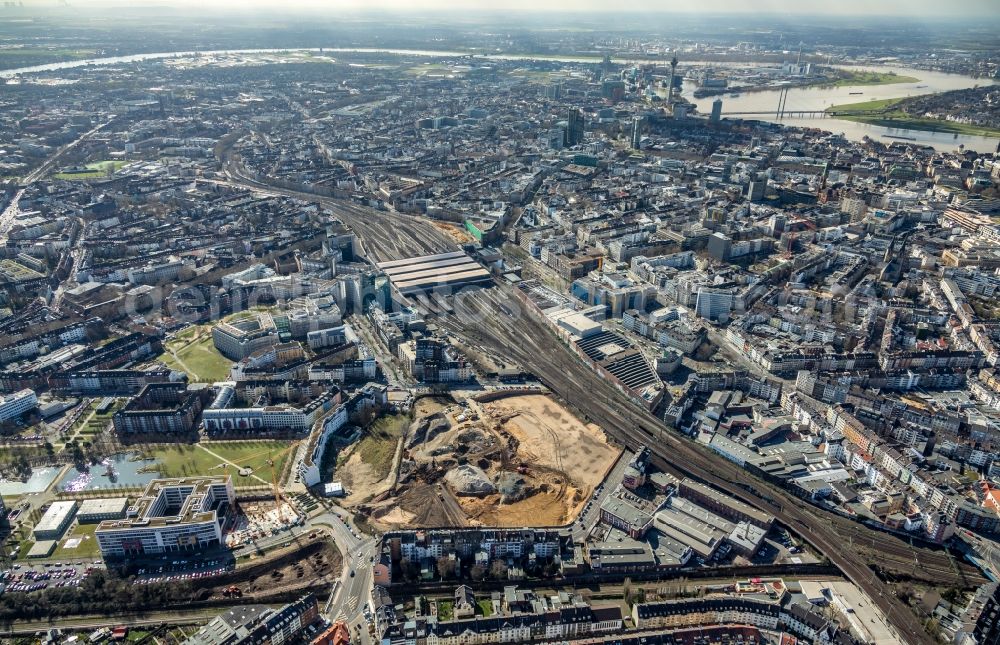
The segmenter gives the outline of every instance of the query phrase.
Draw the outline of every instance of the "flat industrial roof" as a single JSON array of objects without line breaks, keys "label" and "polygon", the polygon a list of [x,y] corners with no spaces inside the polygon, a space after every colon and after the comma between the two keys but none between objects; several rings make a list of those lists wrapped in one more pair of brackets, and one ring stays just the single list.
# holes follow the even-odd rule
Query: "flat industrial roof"
[{"label": "flat industrial roof", "polygon": [[462,257],[460,256],[468,257],[466,253],[462,251],[454,251],[452,252],[423,256],[377,263],[376,266],[384,271],[393,267],[402,266],[423,262],[430,262],[449,258]]},{"label": "flat industrial roof", "polygon": [[489,272],[484,269],[478,269],[476,270],[453,274],[447,274],[422,278],[404,282],[400,282],[395,285],[399,290],[427,288],[437,285],[446,285],[450,283],[477,280],[486,280],[490,278]]},{"label": "flat industrial roof", "polygon": [[77,507],[77,501],[58,501],[52,503],[36,525],[33,530],[36,532],[41,531],[53,531],[58,530],[65,520],[67,516],[71,516]]},{"label": "flat industrial roof", "polygon": [[491,278],[491,274],[471,257],[463,251],[450,252],[390,261],[379,263],[376,266],[383,271],[395,287],[402,293],[407,294],[428,289],[437,286],[445,286],[468,282],[484,281]]},{"label": "flat industrial roof", "polygon": [[478,271],[486,273],[485,269],[477,264],[470,262],[450,267],[438,268],[409,272],[390,277],[394,284],[400,284],[428,278],[440,278],[467,273],[471,271]]},{"label": "flat industrial roof", "polygon": [[720,503],[757,520],[763,523],[768,524],[774,521],[774,516],[759,510],[739,500],[689,478],[686,478],[681,482],[682,486],[686,486],[699,492],[707,497],[714,499]]},{"label": "flat industrial roof", "polygon": [[78,510],[78,515],[92,515],[123,512],[128,504],[128,498],[124,497],[118,497],[116,498],[110,498],[90,499],[82,501]]},{"label": "flat industrial roof", "polygon": [[57,541],[53,540],[40,540],[35,542],[35,543],[27,553],[27,557],[32,558],[41,558],[48,557],[55,549],[57,545]]},{"label": "flat industrial roof", "polygon": [[411,264],[383,269],[384,273],[391,277],[396,277],[418,272],[436,269],[444,269],[469,264],[478,266],[478,264],[468,256],[452,258],[423,262],[416,262]]}]

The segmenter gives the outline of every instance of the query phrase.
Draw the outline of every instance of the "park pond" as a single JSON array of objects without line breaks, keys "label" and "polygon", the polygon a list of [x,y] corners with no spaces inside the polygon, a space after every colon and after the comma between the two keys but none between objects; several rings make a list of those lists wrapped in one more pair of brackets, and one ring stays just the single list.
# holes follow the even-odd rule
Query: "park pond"
[{"label": "park pond", "polygon": [[75,467],[70,468],[60,480],[57,488],[64,492],[75,492],[97,490],[108,490],[118,488],[134,488],[143,487],[151,481],[159,476],[158,472],[150,467],[156,461],[136,459],[134,453],[123,453],[104,458],[99,464],[91,465],[88,470],[82,471]]},{"label": "park pond", "polygon": [[0,480],[0,495],[13,497],[14,496],[37,493],[45,491],[57,477],[61,469],[57,467],[34,468],[31,475],[26,481],[10,480]]}]

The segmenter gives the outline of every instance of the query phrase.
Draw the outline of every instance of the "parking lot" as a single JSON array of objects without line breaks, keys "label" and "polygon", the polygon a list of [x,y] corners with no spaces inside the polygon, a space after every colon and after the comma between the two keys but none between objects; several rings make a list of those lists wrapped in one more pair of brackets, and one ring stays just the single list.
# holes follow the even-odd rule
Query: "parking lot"
[{"label": "parking lot", "polygon": [[84,579],[95,570],[105,566],[100,560],[85,564],[55,562],[51,563],[27,565],[18,563],[14,564],[11,569],[0,572],[0,594],[18,592],[31,592],[49,588],[74,587],[80,585]]},{"label": "parking lot", "polygon": [[217,576],[235,569],[235,563],[229,558],[219,558],[212,560],[191,562],[186,560],[176,560],[156,566],[152,565],[139,569],[133,584],[140,585],[207,578]]}]

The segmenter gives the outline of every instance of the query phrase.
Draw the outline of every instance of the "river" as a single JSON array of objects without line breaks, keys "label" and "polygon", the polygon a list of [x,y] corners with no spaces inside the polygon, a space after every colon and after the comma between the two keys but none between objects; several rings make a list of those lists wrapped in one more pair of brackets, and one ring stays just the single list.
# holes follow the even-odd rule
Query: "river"
[{"label": "river", "polygon": [[[710,113],[715,97],[723,100],[723,115],[730,112],[769,112],[756,118],[797,126],[820,128],[843,134],[849,139],[858,140],[866,136],[887,141],[882,135],[902,136],[915,139],[907,142],[934,146],[938,150],[950,151],[962,144],[968,149],[984,152],[996,151],[1000,138],[974,136],[906,129],[887,128],[849,121],[814,117],[776,119],[776,114],[780,89],[755,92],[745,92],[736,97],[726,95],[692,99],[702,113]],[[823,110],[833,105],[906,97],[995,84],[995,80],[901,67],[864,67],[864,69],[882,72],[894,72],[899,75],[917,78],[917,82],[880,85],[832,87],[793,88],[788,90],[786,112]],[[697,85],[685,80],[684,95],[691,98]]]},{"label": "river", "polygon": [[[918,82],[883,85],[799,88],[789,89],[786,107],[787,112],[822,110],[832,105],[910,96],[968,88],[997,82],[991,79],[979,79],[968,76],[900,67],[864,67],[878,71],[893,71],[900,75],[918,78]],[[784,118],[779,122],[795,126],[816,127],[844,134],[848,139],[859,140],[866,136],[877,138],[890,135],[912,138],[911,142],[931,146],[944,151],[956,149],[961,143],[967,149],[990,153],[997,149],[1000,138],[950,134],[907,129],[893,129],[848,121],[811,118]],[[286,48],[282,49],[261,49],[163,52],[69,61],[0,71],[0,78],[11,78],[18,75],[62,70],[91,65],[108,65],[149,60],[230,54],[267,54],[302,51],[320,52],[318,48]],[[747,92],[738,97],[722,96],[724,116],[727,112],[768,112],[756,118],[775,122],[779,90]],[[324,48],[323,53],[380,53],[410,56],[426,56],[459,57],[470,53],[441,50],[423,50],[368,48]],[[531,55],[477,54],[476,59],[513,60],[532,60]],[[709,113],[715,96],[699,99],[692,99],[702,113]],[[544,59],[565,62],[592,62],[593,58],[567,56]],[[685,80],[684,95],[691,98],[696,85]],[[616,62],[634,62],[630,59],[616,59]]]}]

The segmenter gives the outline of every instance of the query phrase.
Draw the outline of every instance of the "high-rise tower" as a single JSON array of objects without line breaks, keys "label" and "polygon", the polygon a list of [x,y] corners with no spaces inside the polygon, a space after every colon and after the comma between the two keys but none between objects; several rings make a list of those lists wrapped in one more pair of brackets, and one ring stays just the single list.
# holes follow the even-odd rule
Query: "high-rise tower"
[{"label": "high-rise tower", "polygon": [[576,108],[569,109],[567,120],[566,145],[571,147],[582,143],[584,138],[584,118],[582,112]]},{"label": "high-rise tower", "polygon": [[668,94],[668,99],[667,97],[668,104],[673,102],[673,98],[675,80],[676,68],[678,64],[678,60],[675,55],[670,62],[671,70],[669,79]]}]

